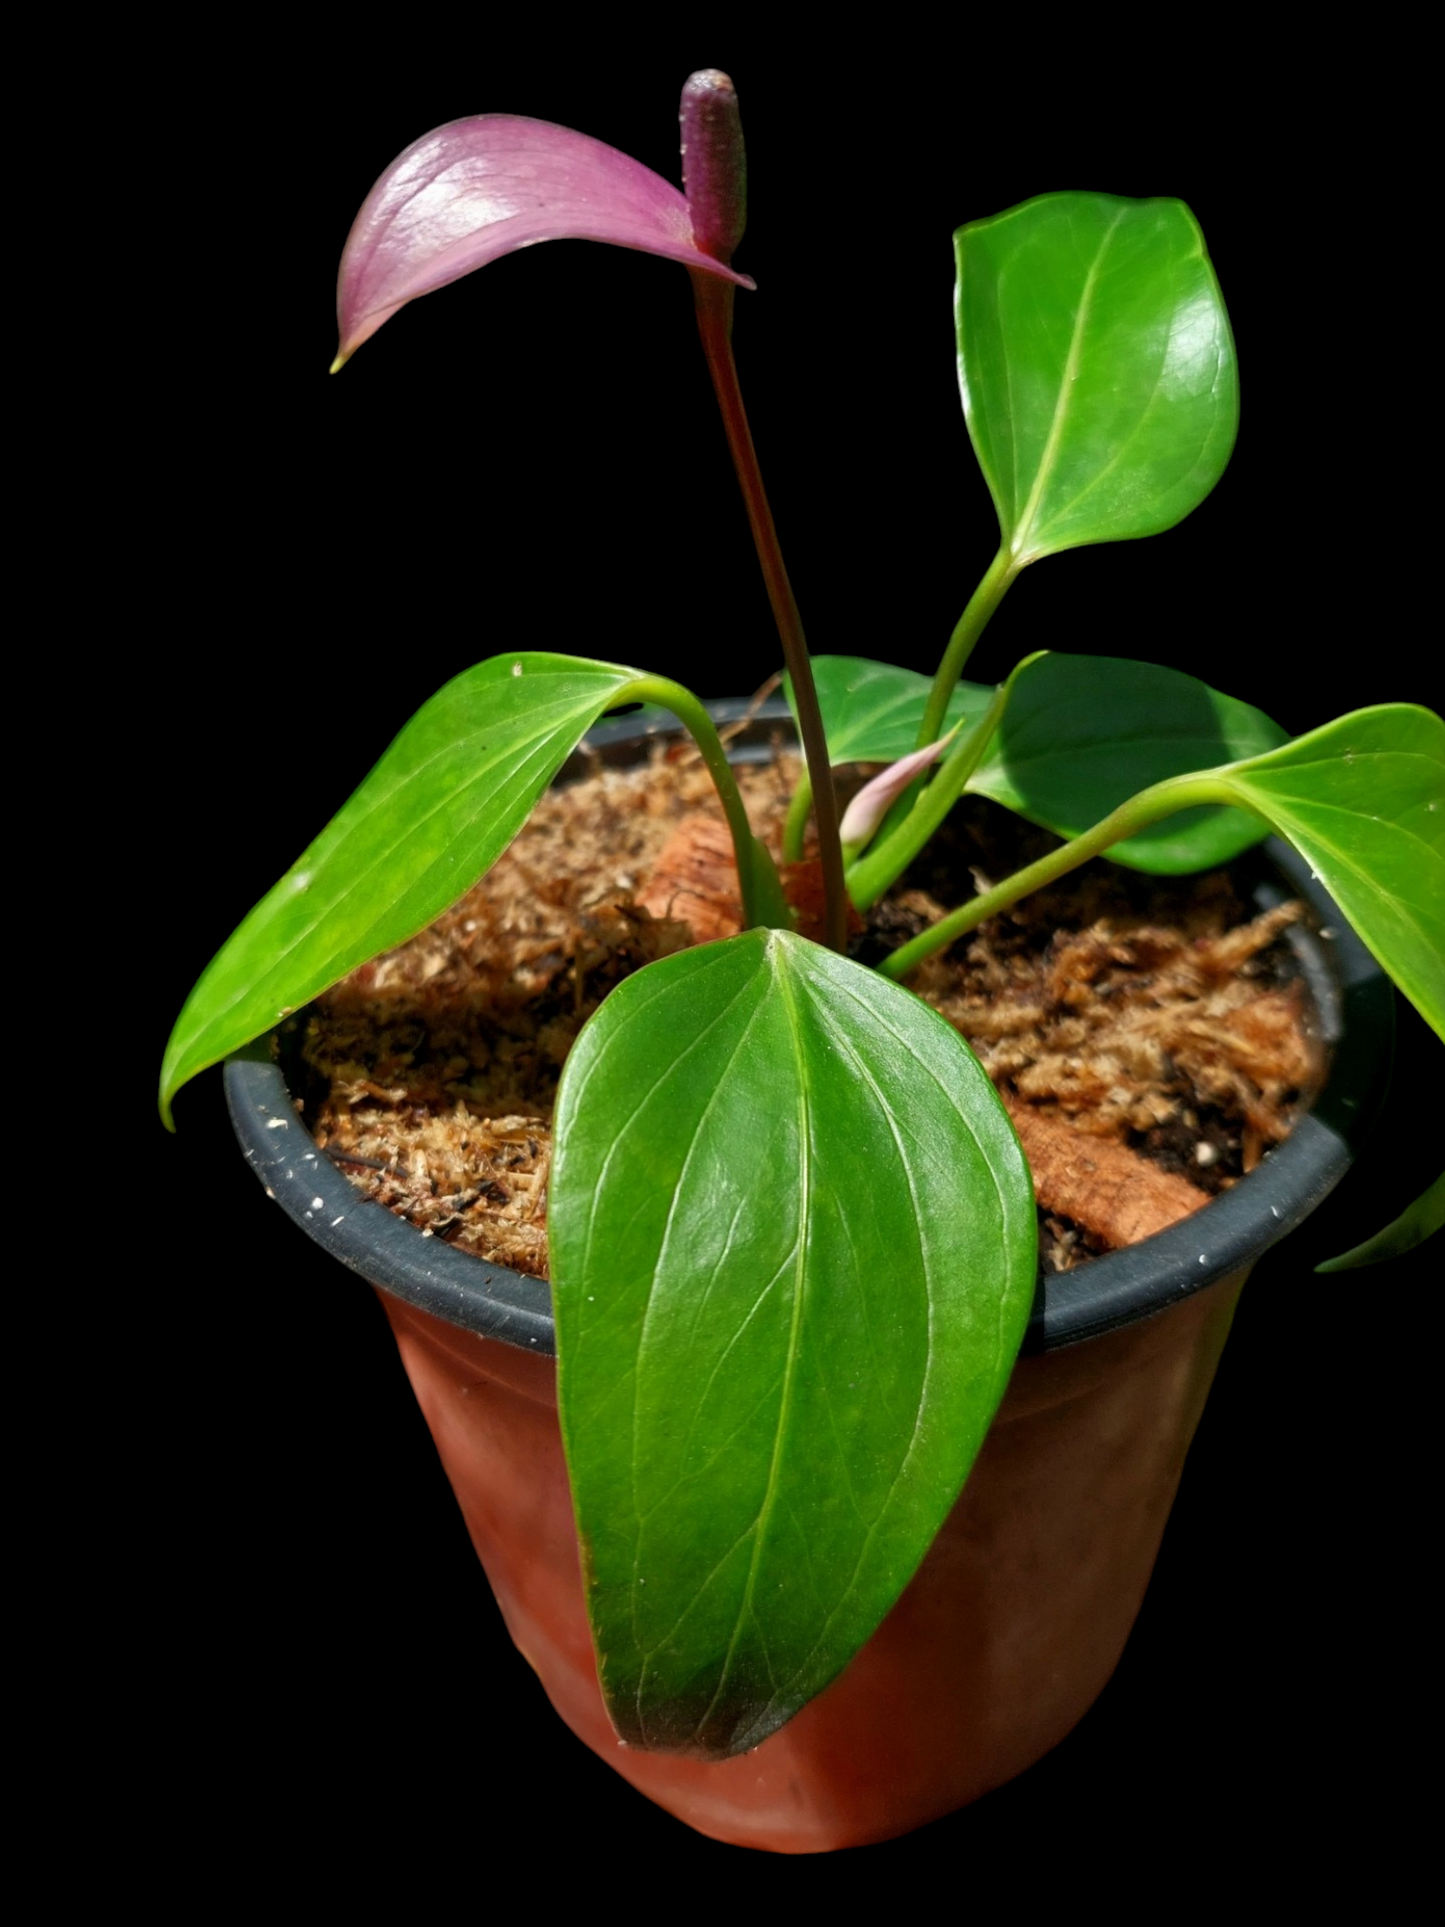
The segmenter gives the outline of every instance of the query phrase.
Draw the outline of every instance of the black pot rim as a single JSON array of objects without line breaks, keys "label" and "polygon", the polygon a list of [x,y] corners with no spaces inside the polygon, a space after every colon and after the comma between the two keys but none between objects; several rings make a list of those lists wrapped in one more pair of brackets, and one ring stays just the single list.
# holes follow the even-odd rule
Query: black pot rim
[{"label": "black pot rim", "polygon": [[[1194,1216],[1134,1246],[1041,1281],[1023,1348],[1026,1353],[1059,1349],[1148,1317],[1250,1265],[1309,1216],[1346,1172],[1384,1096],[1393,1032],[1394,990],[1299,854],[1272,838],[1255,864],[1254,899],[1262,909],[1298,894],[1312,905],[1314,928],[1293,927],[1291,941],[1315,1002],[1329,1063],[1321,1093],[1285,1142],[1267,1154],[1257,1169]],[[244,1152],[266,1190],[312,1239],[372,1284],[467,1331],[546,1355],[556,1353],[549,1285],[452,1248],[364,1199],[314,1141],[298,1114],[270,1038],[229,1060],[224,1076],[231,1118]],[[597,762],[628,763],[640,739],[677,732],[671,718],[620,716],[600,723],[561,774],[582,774]],[[781,726],[792,729],[786,704],[775,698],[756,712],[742,699],[707,705],[720,726],[750,718],[729,749],[740,762],[769,756]]]}]

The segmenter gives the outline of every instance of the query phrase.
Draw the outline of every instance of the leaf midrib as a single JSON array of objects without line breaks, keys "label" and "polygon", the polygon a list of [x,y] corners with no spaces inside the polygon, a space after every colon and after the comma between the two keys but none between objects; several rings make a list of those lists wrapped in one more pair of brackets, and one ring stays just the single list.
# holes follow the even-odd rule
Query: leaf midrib
[{"label": "leaf midrib", "polygon": [[726,1687],[745,1620],[751,1615],[759,1565],[769,1522],[778,1502],[778,1470],[795,1390],[806,1277],[805,1260],[808,1241],[804,1233],[812,1207],[812,1144],[810,1130],[810,1092],[806,1058],[795,997],[789,978],[784,942],[769,935],[766,945],[773,984],[780,997],[800,1070],[798,1090],[799,1202],[797,1239],[794,1262],[795,1283],[781,1395],[763,1501],[753,1528],[748,1571],[713,1698],[698,1721],[694,1734],[700,1738]]},{"label": "leaf midrib", "polygon": [[1095,256],[1086,276],[1075,319],[1049,434],[1035,476],[1030,495],[1010,541],[1010,553],[1022,562],[1027,535],[1032,526],[1053,467],[1071,404],[1074,381],[1082,355],[1082,345],[1104,259],[1114,234],[1124,219],[1126,210],[1121,206],[1100,241]]}]

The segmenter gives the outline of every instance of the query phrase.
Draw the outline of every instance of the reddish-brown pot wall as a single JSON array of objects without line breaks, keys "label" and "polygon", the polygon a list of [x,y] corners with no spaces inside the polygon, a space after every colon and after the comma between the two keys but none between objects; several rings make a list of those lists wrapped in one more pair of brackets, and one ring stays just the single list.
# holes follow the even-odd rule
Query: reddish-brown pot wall
[{"label": "reddish-brown pot wall", "polygon": [[563,1718],[584,1741],[651,1799],[704,1833],[739,1844],[785,1852],[819,1851],[891,1838],[974,1799],[1022,1771],[1065,1737],[1112,1674],[1139,1608],[1245,1274],[1241,1272],[1147,1320],[1080,1345],[1021,1360],[973,1474],[917,1574],[881,1627],[837,1681],[784,1728],[750,1753],[719,1764],[643,1752],[619,1742],[603,1709],[586,1617],[556,1408],[554,1362],[468,1333],[382,1293],[407,1371],[511,1633]]}]

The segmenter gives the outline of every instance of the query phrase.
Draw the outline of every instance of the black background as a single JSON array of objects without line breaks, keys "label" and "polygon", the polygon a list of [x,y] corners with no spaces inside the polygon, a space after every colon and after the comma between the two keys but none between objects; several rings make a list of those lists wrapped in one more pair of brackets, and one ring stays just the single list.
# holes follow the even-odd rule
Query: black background
[{"label": "black background", "polygon": [[[768,617],[677,266],[578,243],[531,249],[402,312],[332,381],[334,268],[352,216],[378,171],[426,128],[469,111],[522,112],[584,128],[676,179],[676,93],[689,68],[715,61],[734,73],[749,139],[752,214],[737,262],[759,285],[738,300],[737,355],[780,531],[813,648],[931,665],[994,547],[995,524],[957,406],[950,313],[953,227],[1058,186],[1184,197],[1206,233],[1240,342],[1244,418],[1234,462],[1210,501],[1167,536],[1051,558],[1019,582],[973,660],[981,679],[1044,645],[1153,659],[1193,670],[1300,731],[1365,701],[1440,698],[1421,681],[1390,471],[1402,451],[1394,339],[1376,302],[1403,257],[1409,198],[1277,69],[1190,39],[1131,51],[901,36],[780,53],[774,37],[731,24],[609,39],[415,19],[386,35],[244,41],[217,84],[224,110],[148,138],[178,184],[141,293],[155,319],[116,381],[117,593],[146,611],[146,640],[124,668],[149,691],[142,793],[150,814],[124,913],[161,930],[144,1066],[204,963],[425,698],[467,664],[500,650],[543,646],[665,669],[707,696],[751,691],[776,664]],[[1407,1014],[1401,1067],[1413,1082],[1358,1173],[1248,1288],[1137,1631],[1113,1684],[1073,1738],[1020,1782],[902,1842],[821,1862],[748,1861],[653,1810],[569,1736],[507,1641],[373,1299],[275,1214],[230,1144],[215,1072],[180,1096],[175,1140],[146,1125],[149,1072],[135,1078],[138,1149],[165,1209],[134,1316],[148,1354],[115,1419],[143,1448],[127,1561],[145,1636],[130,1664],[169,1733],[176,1788],[202,1835],[262,1866],[294,1846],[302,1885],[405,1871],[431,1827],[458,1868],[513,1851],[554,1880],[637,1880],[644,1853],[661,1853],[669,1881],[764,1872],[829,1893],[861,1871],[946,1864],[987,1885],[1025,1867],[1041,1892],[1122,1840],[1177,1843],[1197,1880],[1235,1875],[1258,1849],[1271,1881],[1375,1839],[1402,1773],[1384,1745],[1413,1696],[1412,1598],[1419,1584],[1399,1427],[1421,1389],[1428,1258],[1334,1279],[1310,1268],[1388,1218],[1440,1166],[1440,1140],[1411,1142],[1439,1049]],[[164,480],[132,502],[127,449],[143,447]]]}]

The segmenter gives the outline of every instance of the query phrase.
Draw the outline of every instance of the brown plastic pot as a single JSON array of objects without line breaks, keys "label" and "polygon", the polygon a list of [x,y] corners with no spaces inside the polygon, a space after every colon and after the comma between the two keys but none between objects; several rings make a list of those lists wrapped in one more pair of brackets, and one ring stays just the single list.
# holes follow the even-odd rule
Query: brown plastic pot
[{"label": "brown plastic pot", "polygon": [[[1342,1176],[1381,1097],[1394,1008],[1387,981],[1292,854],[1275,845],[1249,868],[1261,908],[1296,893],[1310,897],[1330,938],[1302,929],[1291,935],[1328,1056],[1327,1076],[1311,1111],[1260,1168],[1196,1216],[1133,1248],[1044,1282],[1009,1390],[966,1488],[899,1603],[837,1681],[761,1747],[722,1764],[648,1753],[620,1743],[603,1708],[588,1628],[555,1402],[554,1337],[547,1286],[431,1241],[358,1194],[305,1133],[274,1055],[261,1049],[227,1066],[227,1097],[244,1151],[270,1193],[313,1237],[378,1288],[413,1387],[512,1636],[570,1728],[647,1797],[709,1836],[779,1852],[812,1852],[888,1839],[965,1804],[1028,1768],[1075,1726],[1111,1676],[1136,1617],[1242,1285],[1256,1259],[1308,1215]],[[591,738],[609,760],[634,761],[645,741],[623,720]],[[779,718],[768,711],[733,746],[739,760],[767,755]]]}]

